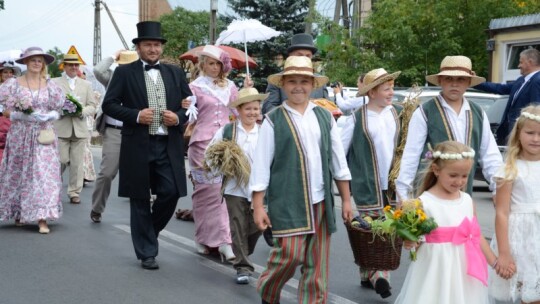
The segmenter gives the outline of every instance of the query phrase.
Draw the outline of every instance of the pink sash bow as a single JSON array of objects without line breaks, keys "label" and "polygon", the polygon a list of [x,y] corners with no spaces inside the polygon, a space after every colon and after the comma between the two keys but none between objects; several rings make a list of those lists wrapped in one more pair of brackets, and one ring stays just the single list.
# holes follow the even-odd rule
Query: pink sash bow
[{"label": "pink sash bow", "polygon": [[476,218],[474,216],[472,221],[465,217],[459,226],[453,227],[439,227],[426,236],[426,243],[445,243],[450,242],[455,245],[459,245],[464,244],[467,264],[467,274],[481,281],[485,285],[487,286],[487,278],[488,274],[487,269],[487,262],[483,254],[480,246],[481,230]]}]

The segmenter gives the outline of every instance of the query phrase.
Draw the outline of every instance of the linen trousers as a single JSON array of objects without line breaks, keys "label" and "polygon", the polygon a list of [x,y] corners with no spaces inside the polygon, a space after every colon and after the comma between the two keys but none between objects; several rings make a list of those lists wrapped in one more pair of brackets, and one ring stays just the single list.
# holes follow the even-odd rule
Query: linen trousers
[{"label": "linen trousers", "polygon": [[270,303],[275,303],[279,302],[281,290],[288,280],[293,277],[297,266],[301,264],[301,277],[299,281],[298,292],[298,303],[306,304],[327,303],[328,268],[330,240],[324,206],[324,200],[313,205],[315,233],[298,235],[286,237],[274,237],[274,247],[271,249],[266,268],[257,281],[257,289],[260,294],[262,299]]},{"label": "linen trousers", "polygon": [[83,187],[84,171],[84,151],[88,138],[76,138],[74,130],[71,137],[67,138],[58,138],[58,142],[61,167],[61,173],[62,175],[69,164],[69,181],[67,191],[67,193],[70,198],[79,197]]},{"label": "linen trousers", "polygon": [[103,213],[105,209],[107,200],[109,196],[112,182],[116,176],[119,170],[119,164],[121,140],[121,129],[106,127],[103,134],[102,151],[102,158],[98,175],[95,183],[95,187],[92,196],[92,211],[99,213]]},{"label": "linen trousers", "polygon": [[251,204],[246,198],[232,195],[227,195],[226,193],[225,197],[229,218],[230,228],[232,240],[232,247],[236,258],[233,262],[233,267],[237,270],[237,274],[251,275],[254,271],[254,267],[248,256],[253,253],[257,242],[262,232],[258,230],[253,217],[253,212],[251,208]]}]

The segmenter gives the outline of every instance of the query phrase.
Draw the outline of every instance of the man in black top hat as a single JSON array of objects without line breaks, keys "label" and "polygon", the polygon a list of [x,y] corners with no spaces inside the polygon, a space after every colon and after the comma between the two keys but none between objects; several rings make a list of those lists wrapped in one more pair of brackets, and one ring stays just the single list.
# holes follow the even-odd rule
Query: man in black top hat
[{"label": "man in black top hat", "polygon": [[[123,122],[119,171],[119,197],[130,197],[131,212],[130,219],[132,240],[137,258],[141,260],[141,266],[146,269],[155,269],[159,268],[155,258],[158,253],[158,236],[173,215],[178,199],[187,194],[184,163],[183,138],[180,127],[186,122],[185,110],[181,106],[181,101],[192,94],[189,88],[183,71],[177,67],[159,62],[163,47],[167,40],[161,37],[161,23],[152,21],[137,23],[138,37],[132,40],[135,45],[140,59],[132,63],[118,66],[109,84],[102,108],[105,114]],[[158,196],[150,205],[150,190]]]},{"label": "man in black top hat", "polygon": [[[305,56],[311,59],[318,49],[314,45],[313,39],[311,35],[303,33],[295,34],[291,39],[291,44],[287,50],[288,56]],[[262,113],[265,114],[274,108],[282,104],[287,98],[286,93],[281,89],[269,83],[265,92],[270,94],[263,104],[262,109]],[[328,99],[328,93],[325,86],[314,90],[313,89],[310,98],[314,99],[319,98],[324,98]]]}]

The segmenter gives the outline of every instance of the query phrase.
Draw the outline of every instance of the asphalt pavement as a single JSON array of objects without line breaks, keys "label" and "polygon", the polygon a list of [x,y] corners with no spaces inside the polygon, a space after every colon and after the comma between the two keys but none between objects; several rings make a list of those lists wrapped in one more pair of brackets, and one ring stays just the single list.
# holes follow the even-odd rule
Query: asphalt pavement
[{"label": "asphalt pavement", "polygon": [[[238,285],[234,283],[235,273],[230,264],[222,263],[218,255],[202,256],[196,253],[194,245],[194,226],[192,222],[184,222],[173,218],[160,236],[160,251],[157,260],[161,268],[157,271],[143,270],[135,257],[132,246],[129,227],[129,199],[117,197],[117,178],[115,180],[102,223],[96,224],[89,219],[93,182],[83,189],[80,205],[71,205],[65,192],[66,182],[62,196],[64,211],[62,219],[49,224],[52,232],[48,235],[40,235],[36,224],[28,224],[22,227],[16,227],[13,222],[0,222],[0,304],[42,303],[146,303],[160,304],[173,303],[260,303],[260,299],[255,289],[256,279],[263,270],[270,249],[261,237],[252,258],[257,268],[249,285]],[[372,290],[360,287],[358,269],[355,264],[344,226],[339,225],[337,233],[332,236],[329,283],[329,303],[349,304],[356,303],[393,303],[401,288],[409,263],[407,254],[402,254],[401,266],[391,274],[392,296],[383,300]],[[480,182],[474,194],[479,221],[486,236],[492,237],[494,229],[494,211],[489,194]],[[300,271],[299,267],[296,276],[284,288],[281,299],[282,304],[296,303],[297,283]],[[191,208],[190,195],[179,200],[178,208]],[[97,171],[101,157],[101,148],[93,147],[93,153]],[[335,200],[340,209],[340,198]]]}]

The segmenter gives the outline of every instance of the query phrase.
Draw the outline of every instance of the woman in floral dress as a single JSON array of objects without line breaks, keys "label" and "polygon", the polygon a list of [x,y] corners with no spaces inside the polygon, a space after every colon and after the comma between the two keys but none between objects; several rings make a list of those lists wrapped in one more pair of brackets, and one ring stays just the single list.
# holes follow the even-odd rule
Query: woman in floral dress
[{"label": "woman in floral dress", "polygon": [[40,47],[31,47],[26,50],[21,58],[15,62],[27,65],[27,71],[24,76],[6,81],[0,88],[0,103],[11,112],[10,116],[12,123],[8,136],[3,158],[0,167],[0,220],[4,221],[14,218],[16,225],[38,221],[39,233],[46,234],[50,231],[46,220],[57,220],[62,214],[62,207],[60,197],[61,186],[60,165],[56,134],[51,144],[43,144],[37,141],[41,130],[49,129],[54,131],[53,121],[59,118],[59,113],[64,102],[64,94],[61,88],[47,78],[47,65],[55,60],[54,56],[44,53]]}]

